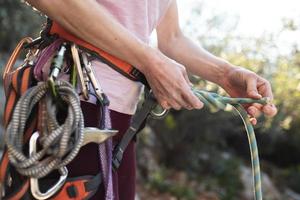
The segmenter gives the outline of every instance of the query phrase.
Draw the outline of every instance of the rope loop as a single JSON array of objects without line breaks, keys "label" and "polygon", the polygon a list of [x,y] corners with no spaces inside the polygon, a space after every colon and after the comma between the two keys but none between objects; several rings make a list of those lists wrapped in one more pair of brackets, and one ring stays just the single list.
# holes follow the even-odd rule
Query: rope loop
[{"label": "rope loop", "polygon": [[[20,98],[15,107],[12,119],[6,131],[5,138],[8,150],[8,155],[11,163],[17,170],[22,175],[36,178],[40,178],[44,177],[52,171],[60,168],[66,165],[73,160],[78,153],[83,142],[84,136],[83,132],[84,124],[83,115],[80,106],[80,100],[71,84],[65,81],[59,80],[55,82],[56,91],[62,101],[67,114],[65,118],[61,116],[66,115],[61,110],[57,103],[57,99],[51,94],[48,82],[41,82],[36,86],[31,88]],[[41,146],[36,153],[28,156],[28,152],[24,152],[24,133],[25,127],[34,107],[41,103],[42,112],[40,122],[42,125],[41,136],[39,139],[39,145]]]}]

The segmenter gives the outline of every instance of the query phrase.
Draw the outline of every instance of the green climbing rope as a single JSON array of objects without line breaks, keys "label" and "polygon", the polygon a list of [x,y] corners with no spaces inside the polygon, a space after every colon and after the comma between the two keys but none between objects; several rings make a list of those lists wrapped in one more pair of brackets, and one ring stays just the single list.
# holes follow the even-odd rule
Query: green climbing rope
[{"label": "green climbing rope", "polygon": [[241,104],[248,104],[257,103],[265,105],[265,104],[270,103],[270,99],[268,98],[255,99],[247,98],[233,98],[221,96],[215,93],[199,90],[192,88],[194,93],[205,105],[214,110],[224,110],[228,104],[233,106],[242,119],[246,130],[250,149],[251,159],[253,178],[253,186],[254,190],[255,200],[262,200],[261,176],[259,159],[258,150],[255,134],[254,130],[247,113],[244,108]]}]

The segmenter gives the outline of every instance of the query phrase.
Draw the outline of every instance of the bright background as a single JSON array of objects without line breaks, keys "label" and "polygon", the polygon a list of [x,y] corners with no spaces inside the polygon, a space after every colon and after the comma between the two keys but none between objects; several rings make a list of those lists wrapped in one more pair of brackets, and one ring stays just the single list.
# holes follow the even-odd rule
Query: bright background
[{"label": "bright background", "polygon": [[[279,111],[275,118],[269,119],[262,116],[255,127],[261,161],[264,197],[265,200],[300,200],[300,194],[300,22],[300,0],[178,0],[180,22],[185,34],[211,52],[216,55],[224,58],[236,65],[243,66],[261,75],[271,82]],[[237,116],[227,112],[214,112],[206,108],[199,111],[171,111],[165,119],[150,121],[138,139],[137,161],[138,167],[137,199],[190,200],[253,200],[249,149],[247,140],[240,120]],[[44,18],[16,0],[0,0],[0,65],[4,66],[10,53],[20,38],[27,36],[37,37]],[[224,91],[214,84],[195,77],[191,77],[193,82],[201,89],[209,90],[225,95]],[[3,115],[4,92],[0,89],[0,119]],[[0,133],[4,132],[0,125]]]},{"label": "bright background", "polygon": [[[278,34],[282,29],[282,23],[288,19],[300,19],[300,1],[296,0],[277,0],[273,1],[269,0],[214,0],[178,0],[178,4],[180,17],[180,22],[184,28],[189,21],[192,27],[202,34],[207,29],[204,26],[204,22],[213,16],[220,15],[224,15],[224,21],[221,22],[229,25],[227,26],[237,25],[232,32],[236,37],[253,37],[258,38],[270,34]],[[300,31],[298,31],[285,33],[276,38],[276,44],[280,47],[280,51],[285,53],[289,52],[290,45],[296,43],[300,46]],[[195,14],[194,10],[201,7],[203,7],[200,17]],[[225,34],[220,31],[219,35]],[[218,33],[214,33],[215,36],[218,36]]]}]

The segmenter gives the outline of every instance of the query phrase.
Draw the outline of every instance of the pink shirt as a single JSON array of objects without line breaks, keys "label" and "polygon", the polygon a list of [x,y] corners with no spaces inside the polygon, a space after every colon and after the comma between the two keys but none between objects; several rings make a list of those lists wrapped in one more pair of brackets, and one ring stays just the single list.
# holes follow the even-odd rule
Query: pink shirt
[{"label": "pink shirt", "polygon": [[[151,33],[154,30],[165,13],[169,5],[171,0],[96,0],[109,11],[115,19],[134,35],[146,43],[149,43]],[[142,84],[130,80],[119,73],[100,61],[94,60],[92,64],[95,70],[96,75],[103,89],[110,101],[110,106],[109,108],[115,111],[127,114],[134,114],[142,88]]]}]

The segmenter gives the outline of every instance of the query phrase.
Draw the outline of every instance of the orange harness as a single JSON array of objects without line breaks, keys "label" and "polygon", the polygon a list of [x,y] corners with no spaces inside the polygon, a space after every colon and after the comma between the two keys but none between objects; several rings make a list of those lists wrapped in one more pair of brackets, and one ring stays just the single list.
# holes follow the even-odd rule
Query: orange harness
[{"label": "orange harness", "polygon": [[[35,80],[33,73],[34,66],[28,63],[14,70],[13,69],[18,56],[24,48],[32,47],[38,45],[43,49],[43,42],[45,46],[54,41],[50,39],[59,37],[65,40],[76,44],[108,65],[128,78],[134,81],[142,82],[149,90],[149,86],[143,74],[133,66],[74,36],[66,31],[56,23],[49,20],[45,29],[42,31],[40,39],[34,41],[30,38],[26,38],[22,40],[12,54],[4,70],[3,77],[6,99],[4,123],[6,129],[13,114],[15,105],[21,96],[30,88],[37,84],[37,80]],[[0,190],[5,192],[3,199],[13,200],[24,199],[33,199],[29,191],[30,187],[29,178],[19,174],[14,167],[10,164],[8,156],[7,148],[5,147],[0,164]],[[84,176],[73,178],[68,178],[62,188],[50,199],[57,200],[63,199],[67,200],[76,199],[87,199],[95,193],[101,183],[101,173],[93,176]],[[121,142],[115,147],[113,155],[113,165],[114,169],[118,168],[121,162],[124,151],[131,139],[134,138],[139,128],[156,104],[156,101],[152,94],[145,99],[144,108],[137,115]],[[31,136],[39,127],[38,120],[39,108],[36,108],[36,112],[34,112],[28,121],[24,133],[24,143],[28,143]],[[6,182],[11,177],[11,183]]]},{"label": "orange harness", "polygon": [[61,38],[74,43],[78,45],[99,58],[102,61],[123,75],[132,80],[141,82],[145,85],[148,86],[147,82],[143,74],[137,69],[133,66],[126,62],[106,52],[85,41],[79,38],[68,32],[64,29],[57,23],[49,20],[48,22],[48,26],[46,30],[50,35],[57,35]]}]

